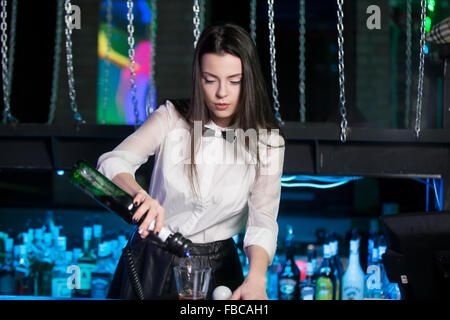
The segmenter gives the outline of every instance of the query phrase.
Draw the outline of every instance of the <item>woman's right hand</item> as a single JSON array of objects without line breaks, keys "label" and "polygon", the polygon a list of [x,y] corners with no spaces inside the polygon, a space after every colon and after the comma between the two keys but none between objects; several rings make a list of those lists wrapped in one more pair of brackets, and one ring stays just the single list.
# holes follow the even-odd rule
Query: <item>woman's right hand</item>
[{"label": "woman's right hand", "polygon": [[135,207],[138,207],[132,218],[135,223],[139,222],[146,213],[145,217],[139,226],[138,232],[142,238],[146,238],[150,232],[149,228],[153,220],[155,220],[155,227],[152,232],[157,235],[162,228],[164,221],[165,210],[159,203],[159,201],[150,197],[144,190],[139,190],[135,195],[133,199],[133,203]]}]

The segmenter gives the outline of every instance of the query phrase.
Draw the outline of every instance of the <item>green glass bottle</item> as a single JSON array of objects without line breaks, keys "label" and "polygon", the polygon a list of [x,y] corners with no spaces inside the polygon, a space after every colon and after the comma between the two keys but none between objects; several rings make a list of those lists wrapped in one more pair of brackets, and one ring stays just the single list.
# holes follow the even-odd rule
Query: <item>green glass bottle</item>
[{"label": "green glass bottle", "polygon": [[[135,224],[140,225],[146,215],[144,215],[139,222],[135,223],[132,219],[133,214],[138,207],[133,204],[133,198],[94,168],[84,161],[78,161],[74,167],[69,177],[70,181],[110,211],[118,215],[129,224]],[[188,239],[184,238],[180,233],[173,233],[164,226],[157,236],[165,246],[166,250],[179,256],[184,257],[188,255],[187,251],[192,242]],[[155,222],[154,220],[150,226],[149,230],[153,230]]]},{"label": "green glass bottle", "polygon": [[69,176],[70,182],[82,190],[107,209],[117,214],[129,224],[134,224],[132,218],[135,208],[133,205],[133,198],[107,178],[84,161],[78,161],[75,165]]}]

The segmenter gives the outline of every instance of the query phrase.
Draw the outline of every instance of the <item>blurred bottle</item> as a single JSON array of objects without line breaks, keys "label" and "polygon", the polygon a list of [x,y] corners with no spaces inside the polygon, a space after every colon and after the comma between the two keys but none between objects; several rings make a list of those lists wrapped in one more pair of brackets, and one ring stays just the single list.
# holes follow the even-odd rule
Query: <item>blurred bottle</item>
[{"label": "blurred bottle", "polygon": [[378,254],[379,253],[377,245],[374,240],[374,246],[372,250],[372,255],[371,264],[367,268],[365,279],[365,289],[364,298],[371,299],[379,299],[383,298],[382,292],[381,281],[381,271]]},{"label": "blurred bottle", "polygon": [[96,267],[92,270],[91,277],[91,298],[98,299],[105,299],[107,295],[113,276],[115,270],[115,266],[112,262],[111,258],[112,254],[109,242],[104,242],[99,244],[98,249],[98,256],[97,263]]},{"label": "blurred bottle", "polygon": [[313,244],[308,245],[307,254],[306,277],[300,285],[300,300],[314,300],[315,296],[315,281],[313,280],[314,272],[314,263],[318,262],[314,262],[315,252],[315,248]]},{"label": "blurred bottle", "polygon": [[332,267],[331,256],[330,248],[328,243],[323,244],[323,259],[319,267],[319,273],[318,277],[316,281],[316,287],[315,300],[332,300],[335,292],[335,280],[334,271]]},{"label": "blurred bottle", "polygon": [[73,297],[81,297],[85,298],[90,297],[91,293],[91,272],[95,267],[96,261],[94,256],[91,251],[92,231],[92,226],[88,218],[85,218],[85,221],[83,229],[83,241],[84,245],[83,250],[83,254],[78,259],[77,263],[80,269],[80,289],[74,289],[72,293]]},{"label": "blurred bottle", "polygon": [[33,266],[35,281],[37,288],[37,296],[51,296],[51,287],[52,271],[54,264],[54,248],[52,244],[52,233],[48,232],[44,232],[43,246],[40,251],[37,257],[33,262]]},{"label": "blurred bottle", "polygon": [[359,241],[360,241],[355,232],[350,240],[350,244],[349,263],[347,268],[342,278],[342,300],[363,300],[364,296],[364,284],[365,274],[360,264],[359,255]]},{"label": "blurred bottle", "polygon": [[27,257],[26,246],[23,244],[18,244],[13,247],[13,251],[15,256],[15,260],[13,264],[14,270],[14,276],[16,284],[16,295],[33,295],[33,281],[30,268],[30,263]]},{"label": "blurred bottle", "polygon": [[3,243],[3,248],[2,257],[0,265],[0,295],[15,295],[16,287],[14,275],[14,268],[13,264],[14,260],[13,255],[13,247],[14,239],[8,237],[8,234],[4,234]]},{"label": "blurred bottle", "polygon": [[378,249],[381,273],[381,285],[384,299],[401,300],[401,295],[399,287],[397,283],[391,283],[388,278],[382,259],[385,252],[387,248],[386,239],[385,241],[384,235],[380,235],[378,239]]},{"label": "blurred bottle", "polygon": [[267,277],[267,286],[266,290],[268,297],[269,300],[278,300],[278,272],[280,268],[280,262],[279,258],[277,254],[275,254],[272,263],[268,268]]},{"label": "blurred bottle", "polygon": [[329,243],[331,254],[331,262],[335,278],[335,288],[334,286],[335,291],[334,295],[333,300],[340,300],[341,298],[341,288],[342,288],[341,284],[343,272],[343,267],[338,253],[339,243],[337,235],[333,232],[330,236],[329,239]]},{"label": "blurred bottle", "polygon": [[67,284],[68,274],[66,273],[68,262],[66,253],[67,245],[67,238],[63,236],[57,237],[57,242],[55,256],[55,262],[54,266],[52,270],[51,289],[51,296],[61,298],[71,298],[71,291]]},{"label": "blurred bottle", "polygon": [[100,220],[98,216],[94,216],[93,232],[92,247],[94,256],[95,255],[96,257],[98,253],[98,247],[102,240],[102,225],[100,224]]},{"label": "blurred bottle", "polygon": [[294,255],[294,234],[292,226],[288,225],[287,228],[287,236],[285,241],[286,255],[285,260],[282,265],[278,274],[278,300],[299,300],[300,296],[299,291],[300,271],[295,262]]}]

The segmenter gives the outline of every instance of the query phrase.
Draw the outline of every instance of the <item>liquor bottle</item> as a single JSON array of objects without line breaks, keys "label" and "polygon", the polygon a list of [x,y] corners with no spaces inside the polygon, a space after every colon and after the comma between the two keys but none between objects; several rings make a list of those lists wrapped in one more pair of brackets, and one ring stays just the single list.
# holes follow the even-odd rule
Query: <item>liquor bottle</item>
[{"label": "liquor bottle", "polygon": [[292,226],[288,226],[288,233],[285,241],[286,255],[285,260],[282,265],[278,274],[278,300],[299,300],[299,291],[300,271],[295,262],[294,255],[294,235]]},{"label": "liquor bottle", "polygon": [[102,225],[100,224],[99,217],[97,216],[94,217],[93,232],[93,238],[92,245],[93,253],[96,257],[98,253],[98,247],[101,241],[102,233]]},{"label": "liquor bottle", "polygon": [[348,266],[342,278],[342,300],[363,300],[364,296],[364,284],[365,274],[360,264],[359,255],[359,241],[360,241],[357,237],[353,237],[350,241],[350,245],[349,262]]},{"label": "liquor bottle", "polygon": [[61,236],[57,238],[56,252],[55,255],[55,263],[52,271],[51,288],[51,296],[61,298],[71,298],[71,293],[70,289],[67,284],[67,280],[68,276],[66,272],[68,264],[67,255],[66,257],[67,241],[67,237]]},{"label": "liquor bottle", "polygon": [[[71,183],[79,188],[110,211],[118,215],[129,224],[136,224],[140,225],[145,216],[141,218],[141,221],[134,223],[132,219],[133,214],[138,207],[133,204],[133,198],[111,181],[84,161],[78,161],[75,165],[69,177]],[[187,252],[191,242],[190,240],[185,238],[179,233],[172,233],[167,228],[163,227],[157,236],[164,245],[166,250],[175,254],[181,257],[188,256]],[[153,230],[155,225],[154,219],[148,230]]]},{"label": "liquor bottle", "polygon": [[27,257],[26,246],[23,244],[19,244],[14,246],[14,251],[15,259],[13,267],[14,267],[14,276],[16,284],[16,294],[19,295],[28,295],[26,296],[32,295],[34,291],[33,288],[33,281],[30,268],[30,263]]},{"label": "liquor bottle", "polygon": [[54,264],[53,250],[52,241],[52,233],[48,232],[44,232],[44,238],[43,247],[38,258],[34,262],[33,268],[36,272],[37,279],[35,278],[35,283],[37,283],[37,296],[51,296],[51,281],[52,271]]},{"label": "liquor bottle", "polygon": [[318,275],[318,265],[317,252],[316,248],[314,244],[310,244],[308,245],[307,254],[307,260],[310,260],[312,265],[313,274],[312,276],[312,280],[315,286]]},{"label": "liquor bottle", "polygon": [[319,273],[318,277],[316,281],[316,287],[315,300],[332,300],[335,292],[335,279],[331,261],[331,254],[329,244],[326,242],[323,246],[323,259],[319,267]]},{"label": "liquor bottle", "polygon": [[267,277],[267,286],[266,290],[269,300],[278,300],[278,273],[280,266],[280,262],[279,258],[277,254],[275,254],[272,263],[268,268]]},{"label": "liquor bottle", "polygon": [[314,272],[314,268],[313,253],[315,250],[313,245],[309,245],[308,247],[307,256],[306,273],[306,277],[300,284],[300,299],[303,300],[314,300],[315,294],[315,283],[313,279]]},{"label": "liquor bottle", "polygon": [[13,258],[13,238],[8,238],[6,233],[5,234],[3,252],[2,262],[0,266],[0,295],[14,295],[15,293],[16,287],[14,275]]},{"label": "liquor bottle", "polygon": [[387,248],[386,241],[383,234],[381,234],[378,239],[378,249],[379,263],[381,271],[381,285],[384,298],[394,300],[400,300],[401,296],[399,288],[398,283],[391,283],[388,278],[383,262],[382,258]]},{"label": "liquor bottle", "polygon": [[365,289],[364,298],[371,299],[379,299],[383,298],[382,292],[381,281],[381,270],[378,258],[378,248],[374,243],[374,247],[372,250],[372,260],[371,264],[367,268],[365,279]]},{"label": "liquor bottle", "polygon": [[98,258],[96,267],[92,270],[91,283],[91,298],[98,299],[105,299],[107,295],[109,288],[110,284],[112,280],[115,268],[115,265],[113,265],[111,259],[112,253],[108,242],[104,242],[99,244],[98,249]]},{"label": "liquor bottle", "polygon": [[86,298],[90,297],[91,293],[91,273],[95,266],[96,262],[95,257],[92,253],[91,249],[92,233],[92,227],[88,218],[85,218],[85,221],[83,229],[83,252],[82,256],[78,258],[78,266],[80,269],[80,288],[76,288],[72,293],[73,297],[79,297]]},{"label": "liquor bottle", "polygon": [[338,248],[339,244],[337,236],[335,233],[332,233],[329,239],[329,243],[331,254],[331,262],[335,278],[335,292],[333,300],[340,300],[341,298],[341,283],[343,272],[343,267],[340,258],[338,254]]}]

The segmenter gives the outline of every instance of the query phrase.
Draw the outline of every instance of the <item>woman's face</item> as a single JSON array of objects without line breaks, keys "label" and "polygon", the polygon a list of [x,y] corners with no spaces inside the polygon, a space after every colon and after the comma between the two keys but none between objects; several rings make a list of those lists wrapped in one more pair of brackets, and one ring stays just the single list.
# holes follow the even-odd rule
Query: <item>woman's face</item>
[{"label": "woman's face", "polygon": [[210,111],[211,116],[216,125],[223,127],[227,127],[231,125],[231,119],[236,111],[241,89],[242,69],[241,59],[235,56],[228,54],[220,55],[212,53],[207,53],[202,56],[201,63],[201,83],[207,106]]}]

